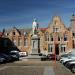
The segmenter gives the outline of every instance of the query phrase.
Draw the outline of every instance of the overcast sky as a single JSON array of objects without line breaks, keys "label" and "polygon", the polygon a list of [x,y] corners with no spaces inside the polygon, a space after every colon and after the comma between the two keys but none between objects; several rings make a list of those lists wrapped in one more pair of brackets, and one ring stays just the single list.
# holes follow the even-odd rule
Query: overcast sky
[{"label": "overcast sky", "polygon": [[0,0],[0,30],[2,30],[4,28],[11,28],[15,26],[15,27],[22,28],[30,28],[32,26],[32,22],[34,18],[37,18],[38,23],[39,21],[39,26],[42,27],[47,27],[50,22],[52,18],[52,16],[56,15],[60,16],[66,27],[68,27],[70,24],[70,20],[73,13],[74,11],[75,13],[75,0]]}]

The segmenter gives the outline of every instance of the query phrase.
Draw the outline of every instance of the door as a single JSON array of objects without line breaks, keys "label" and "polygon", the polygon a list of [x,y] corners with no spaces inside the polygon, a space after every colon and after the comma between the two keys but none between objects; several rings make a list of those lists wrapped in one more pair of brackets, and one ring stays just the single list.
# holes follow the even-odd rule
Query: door
[{"label": "door", "polygon": [[56,55],[59,55],[59,45],[57,43],[55,46],[55,51]]}]

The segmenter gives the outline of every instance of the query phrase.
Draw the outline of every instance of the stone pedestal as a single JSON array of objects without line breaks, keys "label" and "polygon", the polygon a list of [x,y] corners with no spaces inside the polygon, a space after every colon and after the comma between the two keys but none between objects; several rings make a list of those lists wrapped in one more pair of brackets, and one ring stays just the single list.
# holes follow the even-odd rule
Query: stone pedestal
[{"label": "stone pedestal", "polygon": [[33,35],[31,40],[32,52],[31,54],[35,55],[40,54],[40,39],[37,35]]}]

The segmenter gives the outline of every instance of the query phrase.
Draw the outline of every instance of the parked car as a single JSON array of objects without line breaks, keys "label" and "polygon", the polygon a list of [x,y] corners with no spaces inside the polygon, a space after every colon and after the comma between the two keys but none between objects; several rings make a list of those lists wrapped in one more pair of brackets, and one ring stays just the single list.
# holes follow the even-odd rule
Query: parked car
[{"label": "parked car", "polygon": [[60,60],[61,63],[64,64],[69,61],[74,60],[75,60],[75,54],[73,54],[69,53],[69,55],[68,53],[66,57],[62,57]]},{"label": "parked car", "polygon": [[19,51],[15,50],[11,50],[10,53],[15,53],[19,54]]},{"label": "parked car", "polygon": [[55,54],[48,54],[47,56],[50,60],[54,60],[55,58]]},{"label": "parked car", "polygon": [[45,61],[49,58],[45,55],[42,55],[41,57],[41,61]]},{"label": "parked car", "polygon": [[26,52],[19,52],[20,57],[24,57],[28,56],[28,53]]},{"label": "parked car", "polygon": [[10,55],[12,59],[12,61],[19,60],[19,54],[15,52],[10,52],[9,56]]},{"label": "parked car", "polygon": [[68,56],[68,54],[63,54],[61,55],[60,56],[60,60],[63,58],[67,58]]},{"label": "parked car", "polygon": [[4,53],[0,53],[0,56],[6,60],[3,62],[7,63],[5,62],[10,62],[11,60],[11,56],[8,55]]},{"label": "parked car", "polygon": [[0,65],[2,62],[3,64],[5,60],[6,59],[1,56],[0,57]]},{"label": "parked car", "polygon": [[67,58],[69,55],[69,53],[64,53],[60,55],[60,60],[64,58]]},{"label": "parked car", "polygon": [[69,60],[71,61],[67,61],[65,65],[66,67],[70,69],[70,63],[75,62],[75,60]]},{"label": "parked car", "polygon": [[75,74],[75,60],[74,60],[67,62],[66,67],[70,69],[72,72],[73,73]]},{"label": "parked car", "polygon": [[64,64],[68,61],[73,60],[75,60],[75,54],[69,53],[67,54],[66,54],[62,56],[61,57],[60,61],[63,65]]}]

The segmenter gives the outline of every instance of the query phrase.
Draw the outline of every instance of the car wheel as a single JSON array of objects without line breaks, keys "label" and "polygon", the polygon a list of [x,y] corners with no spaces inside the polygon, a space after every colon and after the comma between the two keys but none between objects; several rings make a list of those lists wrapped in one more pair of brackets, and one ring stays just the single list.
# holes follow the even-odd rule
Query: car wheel
[{"label": "car wheel", "polygon": [[71,72],[75,74],[75,65],[72,65],[71,68]]}]

